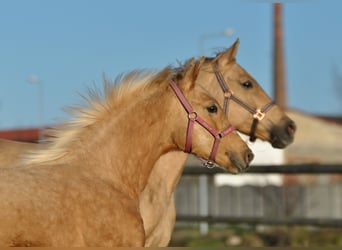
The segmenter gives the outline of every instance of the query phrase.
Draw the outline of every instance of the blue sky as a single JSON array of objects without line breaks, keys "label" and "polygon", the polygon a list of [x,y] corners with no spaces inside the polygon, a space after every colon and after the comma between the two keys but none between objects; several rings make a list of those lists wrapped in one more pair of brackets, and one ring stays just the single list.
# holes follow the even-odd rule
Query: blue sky
[{"label": "blue sky", "polygon": [[[219,49],[229,47],[236,39],[240,37],[240,46],[237,58],[239,63],[251,73],[272,97],[272,1],[244,0],[174,0],[170,1],[156,0],[60,0],[51,1],[42,0],[0,0],[0,129],[38,126],[43,122],[50,125],[67,116],[62,107],[79,103],[78,93],[83,93],[87,85],[102,84],[102,74],[105,73],[108,78],[113,79],[119,74],[137,68],[162,68],[201,54],[212,55]],[[284,2],[284,14],[286,67],[288,90],[288,107],[315,114],[342,115],[342,93],[338,94],[333,68],[337,68],[342,77],[342,0],[299,0]],[[43,86],[44,110],[39,109],[39,86]],[[228,28],[235,32],[231,38],[221,35]],[[203,34],[207,37],[200,49],[200,38]]]}]

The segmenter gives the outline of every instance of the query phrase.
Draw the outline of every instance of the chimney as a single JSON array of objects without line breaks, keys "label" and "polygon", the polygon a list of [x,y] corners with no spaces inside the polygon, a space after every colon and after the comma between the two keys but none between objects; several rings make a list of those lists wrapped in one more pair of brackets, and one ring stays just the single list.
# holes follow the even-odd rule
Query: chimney
[{"label": "chimney", "polygon": [[283,39],[282,16],[282,3],[273,3],[274,17],[274,72],[274,97],[276,104],[285,109],[287,105],[287,95],[286,91],[285,72],[284,54],[283,45]]}]

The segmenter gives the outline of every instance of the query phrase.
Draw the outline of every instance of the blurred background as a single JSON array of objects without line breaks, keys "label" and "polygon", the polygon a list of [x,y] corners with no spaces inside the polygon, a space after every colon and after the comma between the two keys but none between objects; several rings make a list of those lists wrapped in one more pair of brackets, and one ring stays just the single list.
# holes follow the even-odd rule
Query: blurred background
[{"label": "blurred background", "polygon": [[79,103],[79,96],[90,84],[102,85],[102,74],[113,80],[118,74],[139,68],[161,69],[170,64],[174,66],[192,57],[209,56],[232,45],[236,38],[241,39],[236,61],[254,76],[267,93],[281,105],[297,123],[298,129],[294,144],[283,150],[272,149],[269,144],[259,141],[251,145],[256,155],[254,166],[248,173],[237,176],[222,173],[217,169],[209,171],[200,167],[195,159],[190,158],[176,191],[177,223],[171,244],[175,246],[198,245],[243,246],[328,246],[342,246],[342,240],[342,77],[342,17],[340,13],[342,2],[338,0],[299,0],[285,1],[257,0],[204,0],[173,1],[95,0],[52,1],[36,0],[25,1],[15,0],[8,1],[0,0],[0,138],[27,141],[39,141],[40,128],[50,126],[68,117],[62,107]]}]

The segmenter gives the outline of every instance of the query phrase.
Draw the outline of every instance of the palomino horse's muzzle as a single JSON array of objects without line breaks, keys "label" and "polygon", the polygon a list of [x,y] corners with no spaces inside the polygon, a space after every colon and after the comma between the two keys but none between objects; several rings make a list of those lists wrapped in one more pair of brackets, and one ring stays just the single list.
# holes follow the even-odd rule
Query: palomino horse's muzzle
[{"label": "palomino horse's muzzle", "polygon": [[232,126],[230,126],[223,131],[219,132],[213,128],[203,119],[193,109],[175,82],[172,79],[169,84],[173,90],[179,100],[186,111],[188,115],[188,125],[187,129],[186,142],[184,152],[191,153],[192,147],[192,138],[193,130],[195,122],[196,122],[208,131],[214,138],[214,143],[208,161],[202,159],[202,164],[207,167],[211,168],[215,166],[215,159],[218,149],[219,144],[221,139],[236,129]]},{"label": "palomino horse's muzzle", "polygon": [[236,96],[235,96],[233,92],[229,87],[224,78],[221,72],[219,71],[218,66],[215,62],[213,65],[213,69],[216,77],[221,88],[224,94],[224,102],[223,109],[225,114],[227,115],[228,111],[229,102],[231,99],[248,111],[253,115],[253,120],[250,131],[249,135],[250,137],[250,141],[253,142],[256,140],[255,132],[259,121],[263,120],[267,112],[275,105],[274,101],[272,101],[261,108],[255,109],[257,108],[252,107],[246,103]]}]

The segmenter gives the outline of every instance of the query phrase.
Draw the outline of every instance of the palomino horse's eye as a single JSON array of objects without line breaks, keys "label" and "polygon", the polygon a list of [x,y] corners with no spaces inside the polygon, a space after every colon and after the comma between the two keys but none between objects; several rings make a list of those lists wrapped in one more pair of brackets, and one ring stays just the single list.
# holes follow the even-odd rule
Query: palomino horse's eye
[{"label": "palomino horse's eye", "polygon": [[214,104],[212,105],[207,107],[207,111],[210,113],[217,113],[217,109],[218,110],[216,105]]},{"label": "palomino horse's eye", "polygon": [[248,89],[253,87],[253,86],[252,82],[248,80],[248,81],[243,82],[242,85],[243,87]]}]

